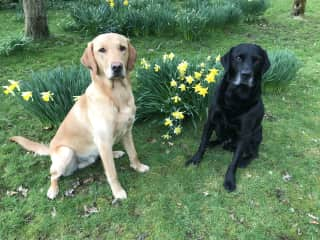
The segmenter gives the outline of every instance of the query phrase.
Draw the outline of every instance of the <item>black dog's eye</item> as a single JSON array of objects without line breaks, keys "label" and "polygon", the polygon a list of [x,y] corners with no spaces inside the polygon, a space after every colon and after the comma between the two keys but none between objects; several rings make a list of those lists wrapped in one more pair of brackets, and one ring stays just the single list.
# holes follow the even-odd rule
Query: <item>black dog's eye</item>
[{"label": "black dog's eye", "polygon": [[106,49],[104,48],[100,48],[98,51],[102,53],[105,53],[106,51]]},{"label": "black dog's eye", "polygon": [[122,52],[126,50],[126,47],[121,45],[120,46],[120,51],[122,51]]},{"label": "black dog's eye", "polygon": [[256,57],[257,58],[253,58],[253,63],[255,64],[259,64],[261,60],[260,58]]},{"label": "black dog's eye", "polygon": [[237,56],[236,59],[239,63],[240,62],[242,61],[242,57],[241,56]]}]

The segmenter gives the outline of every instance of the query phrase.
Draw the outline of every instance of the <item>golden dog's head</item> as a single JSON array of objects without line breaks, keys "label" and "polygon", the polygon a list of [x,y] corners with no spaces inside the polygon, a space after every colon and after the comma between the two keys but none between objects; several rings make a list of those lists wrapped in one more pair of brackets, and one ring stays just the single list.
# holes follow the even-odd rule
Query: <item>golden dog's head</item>
[{"label": "golden dog's head", "polygon": [[81,61],[82,64],[87,67],[91,70],[93,75],[99,75],[111,80],[122,79],[126,77],[129,71],[133,70],[136,57],[136,51],[130,43],[129,39],[119,34],[113,33],[109,33],[105,34],[102,34],[93,39],[88,45],[83,54]]}]

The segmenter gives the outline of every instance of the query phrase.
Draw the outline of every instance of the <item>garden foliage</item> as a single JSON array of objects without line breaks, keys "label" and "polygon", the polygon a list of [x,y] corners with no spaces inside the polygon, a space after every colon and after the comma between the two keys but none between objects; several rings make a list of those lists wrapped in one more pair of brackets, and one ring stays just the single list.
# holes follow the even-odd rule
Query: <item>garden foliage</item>
[{"label": "garden foliage", "polygon": [[8,56],[14,53],[15,52],[20,51],[27,47],[27,45],[31,43],[31,39],[25,37],[21,35],[22,36],[13,37],[6,39],[0,42],[0,56]]},{"label": "garden foliage", "polygon": [[131,36],[150,35],[172,35],[180,32],[184,38],[188,40],[192,40],[200,38],[203,34],[218,27],[223,27],[228,24],[239,22],[241,14],[240,8],[235,4],[230,1],[187,1],[187,3],[182,3],[180,7],[170,1],[158,0],[132,0],[128,1],[112,0],[98,2],[86,1],[72,5],[71,16],[74,22],[72,28],[84,31],[91,35],[108,32],[116,32]]},{"label": "garden foliage", "polygon": [[[198,57],[190,59],[183,59],[173,53],[168,53],[151,61],[142,58],[136,72],[137,84],[134,92],[137,108],[137,120],[155,119],[160,124],[166,126],[166,131],[163,135],[163,138],[168,139],[181,133],[184,120],[191,119],[193,124],[206,115],[210,97],[212,95],[215,84],[222,76],[223,70],[219,60],[220,56],[209,56],[203,60]],[[67,68],[58,68],[45,72],[33,73],[30,80],[26,81],[14,81],[10,80],[8,86],[3,86],[3,90],[6,95],[12,96],[30,112],[44,123],[55,125],[59,125],[73,105],[78,95],[83,94],[86,88],[91,81],[89,71],[81,66],[74,66]],[[264,87],[276,89],[278,91],[284,89],[295,77],[300,66],[299,62],[293,53],[287,50],[281,50],[269,53],[271,63],[271,67],[263,79]]]}]

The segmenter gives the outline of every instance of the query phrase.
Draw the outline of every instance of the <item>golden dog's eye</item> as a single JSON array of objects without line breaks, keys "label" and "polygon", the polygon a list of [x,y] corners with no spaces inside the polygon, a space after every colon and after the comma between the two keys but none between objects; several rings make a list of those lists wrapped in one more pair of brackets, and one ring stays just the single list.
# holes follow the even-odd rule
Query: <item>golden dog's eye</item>
[{"label": "golden dog's eye", "polygon": [[106,49],[104,48],[100,48],[98,51],[102,53],[105,53],[106,51]]},{"label": "golden dog's eye", "polygon": [[126,47],[121,45],[120,46],[120,51],[122,51],[122,52],[126,50]]}]

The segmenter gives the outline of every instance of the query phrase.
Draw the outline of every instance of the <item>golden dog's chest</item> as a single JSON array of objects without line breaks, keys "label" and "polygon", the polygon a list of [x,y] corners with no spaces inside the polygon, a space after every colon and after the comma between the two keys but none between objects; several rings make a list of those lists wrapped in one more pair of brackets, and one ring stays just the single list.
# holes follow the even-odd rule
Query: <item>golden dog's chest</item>
[{"label": "golden dog's chest", "polygon": [[115,142],[119,141],[131,128],[134,122],[135,118],[135,107],[124,107],[118,113],[118,117],[116,121],[115,126],[114,138]]}]

